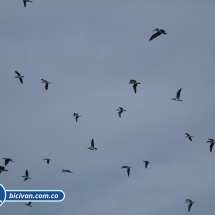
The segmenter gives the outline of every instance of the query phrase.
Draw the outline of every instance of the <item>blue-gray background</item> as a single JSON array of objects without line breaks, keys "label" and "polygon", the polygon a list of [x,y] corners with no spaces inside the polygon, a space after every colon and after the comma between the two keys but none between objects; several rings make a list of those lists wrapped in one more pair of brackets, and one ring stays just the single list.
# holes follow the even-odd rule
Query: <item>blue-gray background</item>
[{"label": "blue-gray background", "polygon": [[[7,164],[8,172],[0,173],[0,181],[6,189],[59,189],[65,191],[66,197],[62,203],[32,203],[32,208],[26,206],[22,203],[5,203],[0,209],[2,214],[63,215],[75,214],[80,215],[128,215],[132,214],[139,215],[180,215],[188,213],[185,199],[189,198],[196,202],[192,208],[190,214],[203,215],[213,215],[215,211],[214,197],[215,164],[215,152],[209,153],[209,144],[205,143],[208,138],[215,138],[214,123],[215,87],[214,62],[215,54],[214,1],[129,1],[115,0],[51,1],[35,0],[24,8],[22,0],[1,0],[0,17],[1,34],[0,39],[1,78],[0,82],[1,106],[0,122],[1,142],[0,158],[9,157],[17,162]],[[168,35],[162,35],[150,42],[148,40],[155,28],[164,28]],[[132,85],[127,84],[131,78],[142,83],[137,87],[137,94],[134,94]],[[15,77],[15,69],[25,76],[23,86]],[[170,101],[181,87],[181,102]],[[41,78],[52,82],[47,92],[41,82]],[[87,150],[93,137],[98,151]],[[24,182],[22,176],[27,168],[32,179]],[[121,106],[128,110],[119,118],[116,109]],[[82,116],[77,124],[72,116],[75,111]],[[132,166],[129,178],[125,169],[120,169],[124,165]],[[185,131],[194,136],[192,143],[185,137]],[[62,168],[72,170],[74,174],[61,173]],[[52,159],[48,166],[43,160],[46,156]],[[143,160],[152,161],[146,170]],[[5,164],[2,158],[0,165]]]}]

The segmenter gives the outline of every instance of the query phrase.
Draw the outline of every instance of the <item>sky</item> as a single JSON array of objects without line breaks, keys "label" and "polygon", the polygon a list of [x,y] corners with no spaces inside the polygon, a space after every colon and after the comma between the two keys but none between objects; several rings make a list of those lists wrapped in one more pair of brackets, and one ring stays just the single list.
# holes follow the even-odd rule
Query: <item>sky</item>
[{"label": "sky", "polygon": [[[213,28],[215,1],[173,1],[108,0],[52,1],[35,0],[24,8],[22,0],[1,0],[0,17],[1,35],[0,39],[1,77],[0,83],[1,101],[0,127],[1,135],[0,165],[4,165],[4,157],[12,158],[15,162],[7,165],[8,172],[0,173],[0,182],[7,190],[51,190],[64,190],[66,199],[59,203],[32,203],[32,208],[26,206],[22,203],[6,203],[0,208],[1,214],[64,215],[108,215],[112,214],[123,215],[172,215],[188,214],[186,201],[187,197],[195,202],[189,213],[197,215],[213,215],[215,211],[214,199],[215,195],[214,185],[215,175],[214,167],[215,159],[215,152],[210,153],[207,138],[215,138],[214,123],[214,88],[215,28]],[[149,41],[155,27],[164,29],[168,33]],[[129,83],[130,79],[134,79],[141,83],[137,87],[136,95]],[[182,102],[172,101],[180,87]],[[92,137],[98,150],[93,152],[89,148]],[[31,180],[24,181],[22,176],[28,168]],[[117,112],[119,106],[127,110],[120,119]],[[41,82],[41,78],[51,82],[47,91]],[[24,76],[22,85],[16,77],[15,70]],[[125,169],[120,168],[125,165],[132,166],[129,178]],[[74,174],[61,173],[62,168],[71,170]],[[192,143],[185,137],[185,132],[193,136]],[[72,113],[77,113],[81,116],[76,123]],[[47,157],[52,159],[49,165],[42,159]],[[145,170],[144,159],[151,162]]]}]

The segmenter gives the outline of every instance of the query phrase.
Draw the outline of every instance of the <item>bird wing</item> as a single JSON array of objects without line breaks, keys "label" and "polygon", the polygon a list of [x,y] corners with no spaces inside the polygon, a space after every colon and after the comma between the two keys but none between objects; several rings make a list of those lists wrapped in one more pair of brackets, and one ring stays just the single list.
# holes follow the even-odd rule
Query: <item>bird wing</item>
[{"label": "bird wing", "polygon": [[128,178],[130,174],[130,168],[127,168]]},{"label": "bird wing", "polygon": [[28,178],[28,175],[29,177],[28,170],[26,170],[25,174]]},{"label": "bird wing", "polygon": [[42,81],[47,82],[46,80],[42,79],[41,78]]},{"label": "bird wing", "polygon": [[182,88],[177,92],[176,98],[179,99],[180,99],[180,95]]},{"label": "bird wing", "polygon": [[0,170],[4,170],[5,168],[6,167],[0,166]]},{"label": "bird wing", "polygon": [[26,2],[27,1],[23,0],[24,6],[25,8],[26,6]]},{"label": "bird wing", "polygon": [[94,148],[94,140],[92,138],[91,143],[91,147]]},{"label": "bird wing", "polygon": [[9,160],[7,159],[5,159],[5,167],[9,162]]},{"label": "bird wing", "polygon": [[215,143],[211,143],[210,146],[210,151],[211,153],[214,145],[214,144]]},{"label": "bird wing", "polygon": [[189,137],[189,140],[192,141],[192,139],[193,138]]},{"label": "bird wing", "polygon": [[47,160],[47,164],[49,164],[50,160],[48,158]]},{"label": "bird wing", "polygon": [[45,89],[48,90],[48,85],[50,84],[46,83],[45,85]]},{"label": "bird wing", "polygon": [[148,164],[148,162],[145,162],[145,168],[147,168]]},{"label": "bird wing", "polygon": [[127,168],[127,166],[122,166],[122,168]]},{"label": "bird wing", "polygon": [[189,212],[192,206],[192,204],[191,202],[188,206],[188,212]]},{"label": "bird wing", "polygon": [[133,79],[132,80],[131,78],[130,83],[135,83],[137,81]]},{"label": "bird wing", "polygon": [[77,114],[76,117],[75,116],[76,119],[76,123],[78,119],[78,118]]},{"label": "bird wing", "polygon": [[19,77],[20,75],[20,73],[16,71],[15,72]]},{"label": "bird wing", "polygon": [[159,32],[155,32],[157,33],[153,34],[149,40],[150,41],[157,37],[158,36],[162,34]]},{"label": "bird wing", "polygon": [[119,111],[118,114],[121,119],[121,113],[123,112]]},{"label": "bird wing", "polygon": [[184,133],[188,136],[191,136],[187,133]]},{"label": "bird wing", "polygon": [[135,94],[136,92],[136,90],[137,84],[134,84],[133,87]]},{"label": "bird wing", "polygon": [[21,78],[19,78],[20,81],[23,85],[23,79]]}]

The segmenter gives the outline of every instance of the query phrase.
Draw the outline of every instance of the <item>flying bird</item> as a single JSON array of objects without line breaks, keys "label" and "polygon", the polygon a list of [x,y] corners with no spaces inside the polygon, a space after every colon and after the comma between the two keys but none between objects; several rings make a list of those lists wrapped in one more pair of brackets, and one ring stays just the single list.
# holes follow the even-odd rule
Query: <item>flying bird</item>
[{"label": "flying bird", "polygon": [[0,173],[4,171],[9,171],[7,170],[6,170],[4,166],[0,166]]},{"label": "flying bird", "polygon": [[3,158],[5,161],[5,166],[10,162],[16,162],[14,161],[10,158]]},{"label": "flying bird", "polygon": [[31,202],[31,201],[26,204],[24,205],[31,207],[32,207]]},{"label": "flying bird", "polygon": [[51,159],[47,158],[46,158],[42,160],[46,160],[48,165]]},{"label": "flying bird", "polygon": [[122,166],[121,170],[123,168],[127,168],[127,173],[129,178],[130,172],[130,168],[131,168],[133,167],[126,166]]},{"label": "flying bird", "polygon": [[145,168],[147,168],[148,164],[152,162],[146,161],[142,161],[145,162]]},{"label": "flying bird", "polygon": [[74,173],[69,170],[63,169],[61,170],[63,174],[63,172],[65,172],[70,173]]},{"label": "flying bird", "polygon": [[211,153],[215,142],[214,139],[209,138],[207,142],[207,143],[211,143],[210,146],[210,151]]},{"label": "flying bird", "polygon": [[185,138],[189,138],[190,141],[192,141],[192,137],[194,136],[192,136],[187,133],[184,134],[186,134]]},{"label": "flying bird", "polygon": [[23,79],[21,79],[25,77],[23,76],[18,72],[16,71],[14,72],[18,75],[17,76],[13,78],[19,78],[20,81],[23,85]]},{"label": "flying bird", "polygon": [[140,83],[135,80],[131,79],[129,83],[127,84],[133,84],[133,88],[136,95],[137,90],[138,89],[136,89],[138,84],[142,84]]},{"label": "flying bird", "polygon": [[182,89],[183,88],[179,89],[176,95],[176,98],[172,98],[171,100],[179,101],[183,101],[184,100],[180,100],[180,94]]},{"label": "flying bird", "polygon": [[121,118],[121,114],[123,111],[127,111],[125,110],[121,107],[118,108],[120,109],[117,109],[119,117]]},{"label": "flying bird", "polygon": [[94,140],[92,138],[91,143],[91,147],[90,147],[87,149],[93,150],[97,150],[97,148],[94,148]]},{"label": "flying bird", "polygon": [[40,79],[43,81],[40,83],[45,83],[45,89],[48,90],[49,83],[50,84],[52,83],[47,81],[48,80]]},{"label": "flying bird", "polygon": [[188,213],[190,211],[193,204],[194,203],[196,203],[191,201],[193,200],[188,199],[187,198],[185,203],[189,203],[188,208]]},{"label": "flying bird", "polygon": [[82,117],[76,113],[74,113],[73,115],[75,118],[77,123],[79,117]]},{"label": "flying bird", "polygon": [[25,176],[22,176],[24,179],[25,182],[27,179],[31,179],[29,176],[28,170],[25,171]]},{"label": "flying bird", "polygon": [[159,36],[162,34],[166,34],[165,35],[167,34],[165,30],[156,28],[156,29],[152,31],[157,31],[157,32],[153,34],[149,40],[150,41]]},{"label": "flying bird", "polygon": [[28,2],[32,2],[34,1],[27,0],[23,0],[24,6],[25,8],[26,6],[27,1]]}]

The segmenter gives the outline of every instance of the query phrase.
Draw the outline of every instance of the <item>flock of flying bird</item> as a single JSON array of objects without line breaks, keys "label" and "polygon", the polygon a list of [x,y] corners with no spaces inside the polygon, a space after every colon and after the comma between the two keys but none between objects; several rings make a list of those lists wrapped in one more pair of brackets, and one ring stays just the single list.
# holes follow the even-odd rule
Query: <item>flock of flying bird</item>
[{"label": "flock of flying bird", "polygon": [[[3,158],[5,161],[5,166],[0,166],[0,173],[4,171],[8,171],[9,170],[5,169],[6,165],[10,162],[16,162],[9,158]],[[129,84],[133,84],[133,88],[135,95],[137,92],[137,85],[142,83],[136,81],[136,80],[131,79],[129,83]],[[182,88],[181,89],[180,88],[176,94],[176,97],[170,100],[179,101],[183,102],[182,101],[180,98],[180,96]],[[19,72],[15,71],[16,74],[15,78],[18,78],[21,83],[23,84],[23,80],[24,76],[22,76]],[[207,142],[208,143],[210,143],[210,151],[211,153],[215,142],[213,139],[209,138]],[[188,206],[188,211],[190,211],[193,204],[192,200],[188,199],[187,198],[185,203],[189,203]],[[48,90],[48,86],[52,83],[46,80],[42,79],[41,78],[42,83],[46,84],[45,85],[45,89]],[[122,107],[120,107],[117,109],[119,117],[121,118],[121,114],[125,111],[127,111]],[[133,167],[127,166],[122,166],[121,170],[122,169],[124,168],[127,169],[127,174],[129,178],[130,175],[130,169]],[[24,181],[30,179],[28,170],[27,171],[26,169],[24,177],[23,175]],[[94,139],[91,140],[91,146],[87,148],[89,149],[92,150],[96,150],[98,149],[94,147]],[[81,117],[78,113],[74,113],[73,116],[74,117],[75,117],[76,122],[78,122],[78,118]],[[186,134],[185,138],[188,138],[191,142],[193,136],[187,133],[184,134]],[[62,173],[66,172],[67,173],[74,173],[67,169],[61,169]],[[157,32],[155,36],[155,34],[149,39],[151,40],[160,35],[162,33],[158,34]],[[44,158],[43,160],[47,162],[47,164],[49,164],[51,159],[49,158]],[[152,163],[149,161],[143,161],[145,164],[145,168],[147,168],[149,163]],[[32,207],[31,202],[28,202],[28,203],[24,205]],[[159,28],[157,31],[159,32]],[[161,29],[161,30],[165,32],[165,31]]]},{"label": "flock of flying bird", "polygon": [[[162,34],[166,35],[167,34],[165,30],[156,28],[156,29],[152,31],[157,31],[150,37],[149,41],[151,41]],[[5,164],[4,166],[0,166],[0,173],[4,171],[9,171],[6,169],[5,168],[9,162],[16,162],[9,158],[2,158],[5,160]],[[142,83],[140,83],[133,79],[132,78],[128,84],[132,84],[133,85],[133,89],[135,94],[137,93],[137,85]],[[182,102],[184,100],[180,100],[180,96],[182,88],[178,90],[176,94],[176,97],[171,99],[172,100],[178,101]],[[207,142],[208,143],[210,143],[210,151],[211,153],[215,142],[214,139],[209,138]],[[184,203],[188,203],[188,212],[190,211],[192,206],[194,202],[190,199],[186,199],[186,202]],[[23,84],[23,80],[24,76],[23,76],[17,71],[15,71],[16,75],[18,75],[14,78],[18,78],[21,83]],[[45,85],[45,89],[48,90],[49,84],[51,84],[52,83],[46,80],[42,79],[41,78],[42,83],[46,84]],[[121,118],[121,114],[125,111],[127,111],[122,107],[120,107],[117,109],[119,117]],[[24,181],[28,181],[26,180],[30,179],[28,169],[27,171],[26,169],[24,177],[23,175]],[[125,168],[126,170],[127,168],[127,172],[128,178],[130,175],[130,169],[133,167],[127,166],[122,166],[121,169]],[[92,150],[96,150],[98,149],[94,147],[94,139],[91,140],[91,145],[88,149]],[[73,115],[75,118],[76,122],[78,122],[78,118],[81,117],[78,113],[74,113]],[[191,142],[193,136],[187,133],[184,134],[186,134],[185,138],[188,138]],[[67,173],[74,173],[67,169],[61,169],[62,173],[66,172]],[[29,0],[23,0],[24,7],[26,7],[26,3],[29,2],[33,2]],[[43,160],[47,162],[47,164],[49,164],[51,159],[49,158],[44,158]],[[145,164],[145,168],[147,168],[149,163],[152,163],[149,161],[143,161]],[[32,207],[31,202],[26,203],[28,204],[24,204],[27,206]]]},{"label": "flock of flying bird", "polygon": [[[14,78],[18,78],[23,85],[23,80],[24,76],[23,76],[17,71],[14,72],[18,75]],[[41,79],[42,82],[40,82],[45,84],[45,89],[48,90],[49,83],[50,84],[52,83],[47,81],[48,80]]]},{"label": "flock of flying bird", "polygon": [[[149,40],[150,41],[162,34],[166,34],[166,32],[165,30],[156,28],[154,31],[158,31],[154,34],[153,34]],[[6,165],[10,162],[16,162],[9,158],[3,158],[5,161],[5,166],[0,166],[0,173],[4,171],[9,171],[5,169]],[[137,85],[142,83],[140,83],[133,79],[132,78],[128,84],[132,84],[133,85],[133,89],[135,94],[137,93]],[[176,94],[176,97],[171,99],[172,100],[178,101],[182,102],[183,100],[180,99],[180,96],[182,88],[178,90]],[[17,71],[15,71],[16,75],[15,78],[18,78],[21,83],[23,84],[23,80],[24,76],[22,75]],[[213,139],[209,138],[207,142],[208,143],[210,143],[210,151],[211,153],[215,142]],[[192,202],[192,200],[188,199],[187,198],[185,203],[189,203],[188,206],[188,213],[191,209],[191,206],[196,202]],[[43,84],[44,82],[45,86],[45,90],[48,90],[49,84],[51,84],[52,83],[46,80],[42,79],[41,80]],[[117,109],[119,117],[121,118],[121,114],[125,111],[127,111],[122,107],[120,107]],[[127,166],[122,166],[122,170],[123,168],[127,169],[127,174],[129,178],[130,175],[130,169],[133,167]],[[23,175],[24,181],[30,179],[28,170],[27,171],[26,169],[24,177]],[[91,140],[91,145],[88,149],[92,150],[96,150],[98,149],[94,147],[94,139]],[[74,113],[73,115],[75,118],[76,122],[77,122],[79,117],[81,117],[78,113]],[[188,138],[191,142],[193,136],[187,133],[184,134],[186,134],[185,138]],[[62,173],[66,172],[67,173],[74,173],[67,169],[61,169]],[[150,161],[143,161],[145,164],[145,168],[147,168]],[[44,158],[48,165],[49,164],[51,159],[49,158]],[[31,202],[26,203],[28,204],[24,204],[27,206],[32,207]],[[24,0],[23,1],[25,6],[26,6],[26,2],[30,2],[32,1]]]}]

